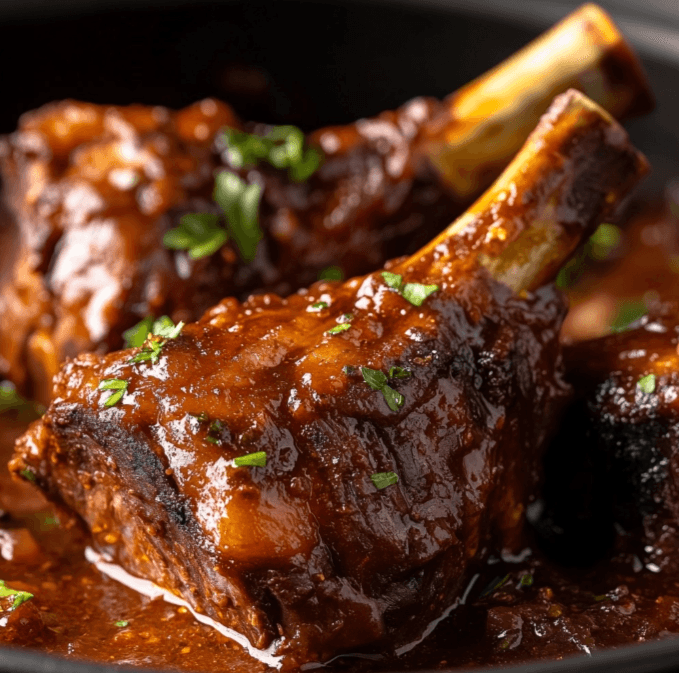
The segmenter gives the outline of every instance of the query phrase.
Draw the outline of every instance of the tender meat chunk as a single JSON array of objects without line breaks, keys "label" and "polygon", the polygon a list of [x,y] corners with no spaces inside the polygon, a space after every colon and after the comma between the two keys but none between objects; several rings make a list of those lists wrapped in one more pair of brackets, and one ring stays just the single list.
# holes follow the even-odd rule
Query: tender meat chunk
[{"label": "tender meat chunk", "polygon": [[[216,132],[225,125],[242,128],[229,107],[210,99],[175,113],[161,108],[101,106],[65,101],[23,116],[18,131],[3,141],[0,164],[9,216],[1,225],[2,235],[11,241],[12,259],[6,260],[0,280],[0,374],[42,402],[49,400],[52,377],[63,360],[84,351],[104,352],[122,346],[122,331],[149,315],[170,314],[174,320],[196,320],[209,307],[227,295],[243,298],[255,291],[269,290],[285,295],[317,280],[320,270],[335,264],[348,276],[367,273],[394,256],[412,252],[439,232],[498,175],[521,145],[554,95],[573,85],[585,91],[618,117],[647,112],[654,103],[638,61],[606,14],[591,4],[576,12],[516,55],[442,102],[419,98],[394,111],[344,127],[323,128],[308,138],[327,155],[318,173],[302,184],[289,181],[285,173],[261,166],[240,173],[265,186],[259,216],[264,238],[252,263],[242,263],[235,247],[228,244],[208,258],[193,260],[185,253],[165,250],[162,236],[188,212],[212,212],[216,207],[210,200],[215,170],[235,170],[213,144]],[[246,125],[248,131],[265,131],[264,126]]]},{"label": "tender meat chunk", "polygon": [[[130,571],[177,592],[201,610],[244,633],[260,649],[271,645],[288,665],[324,659],[339,651],[372,644],[391,648],[415,638],[460,595],[474,567],[492,550],[517,550],[521,542],[523,515],[537,483],[540,453],[569,391],[562,379],[558,333],[564,310],[561,296],[547,283],[563,260],[647,169],[644,160],[629,146],[625,132],[609,116],[574,90],[559,97],[520,153],[497,182],[463,217],[416,255],[390,265],[389,274],[376,273],[343,283],[320,283],[285,300],[269,294],[242,303],[228,298],[163,346],[157,362],[129,363],[133,352],[81,356],[61,369],[50,410],[19,443],[12,471],[29,471],[49,496],[74,508],[92,529],[96,546]],[[125,383],[125,394],[110,408],[99,381],[113,378]],[[259,453],[259,465],[239,466],[235,459]],[[422,302],[427,283],[435,291]]]},{"label": "tender meat chunk", "polygon": [[679,524],[679,356],[676,351],[679,340],[679,312],[674,304],[665,304],[656,307],[632,329],[575,345],[566,349],[570,378],[582,398],[571,413],[573,432],[580,438],[570,437],[577,454],[587,452],[592,473],[588,491],[597,491],[592,514],[602,517],[601,508],[610,517],[629,528],[658,526],[669,521]]}]

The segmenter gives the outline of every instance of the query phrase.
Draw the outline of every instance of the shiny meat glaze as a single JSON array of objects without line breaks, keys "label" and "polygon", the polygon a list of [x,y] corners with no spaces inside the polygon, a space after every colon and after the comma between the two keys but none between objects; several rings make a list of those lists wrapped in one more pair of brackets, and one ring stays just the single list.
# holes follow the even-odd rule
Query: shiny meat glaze
[{"label": "shiny meat glaze", "polygon": [[420,125],[438,104],[417,100],[400,110],[349,126],[324,130],[315,136],[329,158],[315,176],[304,184],[291,183],[280,170],[248,171],[248,179],[266,184],[260,217],[266,238],[253,264],[242,264],[234,246],[228,244],[209,258],[194,261],[184,252],[164,249],[162,237],[186,212],[212,212],[213,173],[222,162],[213,145],[215,135],[222,126],[240,126],[229,107],[216,101],[206,100],[175,114],[163,108],[99,106],[70,102],[52,105],[23,117],[19,130],[5,141],[3,165],[5,201],[11,214],[3,227],[17,252],[4,266],[0,308],[5,316],[0,331],[1,374],[44,401],[49,399],[51,378],[64,358],[85,351],[121,348],[121,332],[148,315],[170,314],[175,320],[195,320],[210,306],[226,295],[247,296],[251,291],[267,287],[285,294],[316,280],[321,269],[336,263],[352,276],[380,265],[417,231],[420,243],[442,229],[460,209],[445,196],[425,167],[418,171],[412,166],[411,145]]},{"label": "shiny meat glaze", "polygon": [[[638,529],[643,525],[650,532],[668,522],[679,524],[679,356],[677,352],[679,325],[676,304],[663,304],[655,307],[634,329],[572,346],[566,350],[570,376],[583,399],[578,407],[579,423],[587,451],[593,457],[596,473],[593,478],[602,490],[601,500],[606,503],[609,515],[629,529]],[[656,376],[653,392],[644,392],[638,382],[650,374]]]},{"label": "shiny meat glaze", "polygon": [[[195,320],[210,306],[229,294],[245,299],[250,292],[273,291],[284,296],[317,280],[320,271],[333,264],[341,267],[346,277],[370,272],[393,256],[412,252],[449,224],[507,165],[556,94],[575,86],[620,119],[650,111],[654,102],[640,62],[606,13],[594,5],[585,5],[508,59],[441,102],[419,98],[393,111],[346,126],[321,129],[308,138],[326,152],[326,162],[306,184],[291,183],[283,173],[265,167],[241,172],[242,176],[265,187],[259,216],[264,237],[253,264],[242,264],[234,247],[227,245],[209,258],[192,261],[186,253],[163,249],[163,233],[177,225],[183,213],[214,211],[211,197],[213,173],[229,163],[214,151],[212,140],[221,125],[240,126],[231,109],[211,99],[175,113],[159,107],[99,106],[69,101],[50,105],[22,117],[18,131],[3,141],[0,160],[7,214],[0,222],[3,245],[0,284],[0,374],[45,403],[50,397],[52,378],[63,359],[85,351],[103,352],[122,346],[121,332],[148,315],[170,314],[176,320]],[[264,133],[266,126],[249,124],[246,129]]]},{"label": "shiny meat glaze", "polygon": [[[16,474],[28,468],[49,495],[77,511],[92,529],[97,546],[130,571],[172,589],[209,614],[245,633],[258,648],[273,644],[289,665],[326,658],[337,651],[372,643],[391,648],[417,636],[458,597],[474,567],[492,550],[519,550],[525,508],[533,496],[541,451],[568,393],[561,379],[558,333],[563,313],[562,299],[551,287],[537,289],[648,168],[611,117],[573,90],[559,97],[517,157],[485,197],[421,252],[389,267],[410,282],[437,283],[440,289],[418,308],[387,286],[379,273],[340,284],[321,283],[286,300],[268,294],[243,303],[227,299],[165,346],[158,364],[129,365],[130,352],[83,356],[65,366],[57,379],[54,401],[45,416],[20,443],[12,468]],[[391,411],[381,393],[368,388],[357,369],[360,365],[388,372],[392,366],[405,367],[413,377],[392,382],[405,397],[403,408]],[[129,380],[129,390],[117,406],[103,410],[99,380],[114,377]],[[267,452],[267,467],[237,468],[231,460],[256,451]],[[391,471],[399,475],[399,483],[377,491],[370,475]],[[350,312],[351,329],[333,336],[327,332]],[[210,444],[209,422],[217,420],[224,425]]]}]

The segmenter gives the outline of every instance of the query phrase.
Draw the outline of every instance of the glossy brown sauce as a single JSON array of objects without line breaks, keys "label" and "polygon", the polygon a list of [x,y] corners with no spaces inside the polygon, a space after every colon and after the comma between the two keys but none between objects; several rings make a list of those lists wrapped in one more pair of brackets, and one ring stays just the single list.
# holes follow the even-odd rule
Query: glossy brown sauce
[{"label": "glossy brown sauce", "polygon": [[[488,666],[590,653],[596,649],[679,635],[679,560],[675,555],[679,533],[673,525],[664,524],[649,545],[629,535],[619,535],[612,551],[584,568],[568,568],[541,552],[537,539],[527,539],[525,551],[513,558],[491,558],[478,571],[466,591],[464,604],[456,606],[425,641],[396,658],[379,655],[343,656],[332,662],[330,670],[353,671],[412,670]],[[265,665],[252,659],[240,646],[194,619],[187,609],[145,597],[105,575],[84,559],[88,539],[77,525],[65,530],[44,500],[29,486],[13,482],[5,472],[0,477],[0,576],[13,588],[29,592],[36,597],[3,617],[0,638],[2,645],[26,647],[69,658],[174,670],[239,672],[268,670]],[[677,240],[673,198],[667,203],[641,209],[604,256],[589,257],[577,283],[569,290],[574,306],[564,329],[565,337],[576,340],[604,333],[621,305],[654,292],[667,293],[679,280],[675,265]],[[10,410],[1,416],[0,462],[7,463],[16,437],[25,430],[28,418]],[[589,311],[589,320],[578,320],[578,311]],[[596,312],[603,302],[612,310]]]}]

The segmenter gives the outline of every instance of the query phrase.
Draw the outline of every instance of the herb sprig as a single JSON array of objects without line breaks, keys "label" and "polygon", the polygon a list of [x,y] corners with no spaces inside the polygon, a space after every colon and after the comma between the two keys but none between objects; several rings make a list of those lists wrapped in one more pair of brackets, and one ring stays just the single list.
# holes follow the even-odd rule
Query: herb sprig
[{"label": "herb sprig", "polygon": [[651,373],[642,377],[638,380],[637,385],[640,391],[646,394],[650,394],[654,392],[656,388],[656,378],[655,374]]},{"label": "herb sprig", "polygon": [[289,178],[296,182],[304,182],[319,168],[323,157],[321,152],[316,147],[305,147],[305,137],[300,129],[291,125],[273,126],[266,135],[261,136],[229,128],[224,129],[223,138],[230,164],[235,168],[254,166],[262,160],[279,169],[287,169]]},{"label": "herb sprig", "polygon": [[114,406],[124,395],[128,388],[129,384],[128,380],[116,379],[113,378],[109,379],[104,379],[99,383],[98,390],[111,390],[115,391],[104,402],[104,406],[108,408]]},{"label": "herb sprig", "polygon": [[234,463],[237,467],[252,466],[265,467],[267,460],[266,452],[263,451],[259,451],[234,458]]},{"label": "herb sprig", "polygon": [[124,333],[124,337],[128,332],[133,334],[130,341],[138,342],[145,329],[146,333],[142,342],[143,347],[140,352],[128,360],[128,364],[132,364],[149,360],[153,363],[157,362],[160,356],[162,349],[168,340],[175,339],[181,332],[184,326],[184,322],[180,321],[176,326],[168,316],[163,316],[154,322],[150,328],[145,328],[150,318],[146,318],[137,325]]},{"label": "herb sprig", "polygon": [[438,285],[433,284],[427,285],[416,283],[404,283],[402,275],[384,271],[381,274],[386,284],[404,297],[407,301],[416,306],[421,306],[428,297],[439,289]]},{"label": "herb sprig", "polygon": [[4,580],[0,580],[0,598],[15,597],[9,611],[14,610],[24,603],[34,598],[34,595],[28,592],[13,589],[6,584]]},{"label": "herb sprig", "polygon": [[381,490],[389,486],[397,483],[399,479],[397,474],[392,471],[388,472],[372,474],[370,478],[377,489]]},{"label": "herb sprig", "polygon": [[[403,395],[388,385],[389,378],[383,372],[366,367],[361,367],[361,371],[364,381],[374,390],[381,392],[387,404],[392,411],[397,411],[403,406],[405,399]],[[394,369],[393,367],[390,371],[390,375]],[[404,378],[401,376],[396,376],[396,378]]]}]

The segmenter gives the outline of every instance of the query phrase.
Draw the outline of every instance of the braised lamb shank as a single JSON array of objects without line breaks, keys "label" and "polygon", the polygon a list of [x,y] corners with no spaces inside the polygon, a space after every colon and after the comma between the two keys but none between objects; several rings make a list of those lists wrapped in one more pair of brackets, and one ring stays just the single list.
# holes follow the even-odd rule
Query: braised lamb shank
[{"label": "braised lamb shank", "polygon": [[462,594],[474,568],[491,552],[520,549],[525,506],[533,499],[542,448],[570,391],[563,380],[558,334],[565,308],[561,294],[548,283],[583,235],[591,231],[647,170],[645,161],[629,144],[624,130],[592,102],[574,90],[559,96],[508,169],[474,206],[416,255],[390,264],[388,270],[342,282],[321,282],[286,299],[270,294],[221,302],[196,323],[150,339],[143,348],[104,355],[83,355],[65,364],[56,381],[54,400],[44,417],[20,440],[11,470],[35,481],[52,499],[76,511],[92,530],[94,547],[130,572],[149,579],[179,595],[201,611],[244,634],[258,648],[272,647],[285,666],[324,660],[338,652],[369,645],[392,649],[413,641]]},{"label": "braised lamb shank", "polygon": [[[500,173],[521,145],[554,96],[571,86],[581,89],[619,118],[649,111],[653,101],[639,63],[609,18],[599,8],[588,4],[513,57],[443,101],[418,98],[399,109],[348,126],[320,129],[307,140],[325,153],[324,163],[309,180],[299,183],[266,164],[238,169],[231,162],[228,149],[213,142],[222,126],[265,134],[268,126],[241,123],[227,105],[209,99],[176,113],[159,107],[102,106],[70,101],[52,104],[23,117],[18,131],[5,140],[0,153],[6,211],[0,222],[3,247],[0,282],[0,374],[43,403],[49,399],[52,379],[63,359],[88,351],[103,352],[123,346],[122,332],[147,316],[169,315],[176,321],[192,321],[225,296],[245,297],[264,288],[284,295],[317,281],[320,270],[335,264],[348,276],[370,272],[395,255],[411,252],[438,233]],[[245,263],[232,241],[203,260],[163,247],[163,237],[188,212],[216,212],[212,197],[215,171],[231,171],[264,186],[259,216],[263,237],[254,260]]]}]

